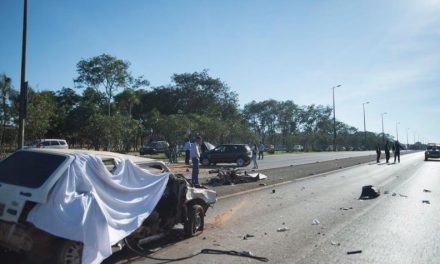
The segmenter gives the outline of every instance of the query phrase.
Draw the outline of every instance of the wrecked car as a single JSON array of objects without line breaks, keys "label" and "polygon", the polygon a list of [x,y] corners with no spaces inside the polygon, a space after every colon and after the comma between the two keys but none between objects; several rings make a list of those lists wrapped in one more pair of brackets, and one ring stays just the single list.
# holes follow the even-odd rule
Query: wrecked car
[{"label": "wrecked car", "polygon": [[0,162],[0,247],[28,256],[29,262],[54,263],[99,263],[113,253],[123,248],[128,242],[144,244],[163,237],[177,224],[183,224],[185,235],[192,236],[200,234],[203,230],[205,214],[209,207],[216,202],[216,192],[194,186],[181,175],[173,175],[163,162],[132,156],[108,152],[43,149],[25,149],[17,151]]}]

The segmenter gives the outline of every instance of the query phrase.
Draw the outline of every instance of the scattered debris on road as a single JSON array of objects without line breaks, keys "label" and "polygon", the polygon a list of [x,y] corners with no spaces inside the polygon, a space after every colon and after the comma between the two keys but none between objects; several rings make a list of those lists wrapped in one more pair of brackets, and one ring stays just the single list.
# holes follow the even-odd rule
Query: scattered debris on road
[{"label": "scattered debris on road", "polygon": [[313,219],[312,224],[313,225],[319,225],[320,223],[321,222],[317,219]]},{"label": "scattered debris on road", "polygon": [[389,191],[387,190],[383,192],[385,193],[383,194],[389,194]]},{"label": "scattered debris on road", "polygon": [[371,199],[377,198],[380,194],[380,192],[378,188],[372,185],[367,185],[362,187],[362,192],[360,197],[358,198],[362,200]]},{"label": "scattered debris on road", "polygon": [[405,195],[399,193],[399,196],[402,197],[409,198],[407,197],[409,196]]},{"label": "scattered debris on road", "polygon": [[286,227],[281,227],[277,229],[277,232],[283,232],[291,230],[290,229]]},{"label": "scattered debris on road", "polygon": [[392,196],[396,196],[398,194],[394,193],[393,192]]},{"label": "scattered debris on road", "polygon": [[275,193],[276,192],[274,188],[272,191],[272,193]]},{"label": "scattered debris on road", "polygon": [[354,254],[358,254],[362,253],[362,250],[357,250],[353,251],[348,251],[347,254],[349,255]]},{"label": "scattered debris on road", "polygon": [[422,203],[426,204],[430,204],[430,201],[428,200],[422,200]]},{"label": "scattered debris on road", "polygon": [[349,210],[353,209],[353,207],[341,207],[340,210]]},{"label": "scattered debris on road", "polygon": [[342,245],[338,242],[332,240],[331,243],[331,245],[338,246]]},{"label": "scattered debris on road", "polygon": [[255,237],[253,236],[255,235],[247,234],[243,237],[243,240],[247,240],[249,238]]},{"label": "scattered debris on road", "polygon": [[221,169],[209,170],[209,174],[217,173],[217,176],[209,179],[207,184],[212,186],[227,185],[239,184],[240,183],[255,182],[261,180],[266,180],[267,176],[261,173],[249,173],[245,170],[234,168],[219,168]]},{"label": "scattered debris on road", "polygon": [[427,189],[423,189],[423,192],[429,192],[427,193],[433,192],[431,190]]}]

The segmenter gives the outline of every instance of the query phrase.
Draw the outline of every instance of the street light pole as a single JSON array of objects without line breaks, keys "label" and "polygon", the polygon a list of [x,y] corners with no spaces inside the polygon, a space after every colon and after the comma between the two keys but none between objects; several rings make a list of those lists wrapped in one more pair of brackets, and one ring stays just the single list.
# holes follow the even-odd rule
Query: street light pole
[{"label": "street light pole", "polygon": [[398,126],[400,123],[401,122],[396,122],[396,140],[398,141],[399,140],[398,133]]},{"label": "street light pole", "polygon": [[409,128],[407,128],[406,131],[407,147],[408,150],[409,145],[408,134]]},{"label": "street light pole", "polygon": [[333,125],[334,130],[333,145],[333,150],[336,151],[336,127],[335,110],[335,100],[334,89],[341,86],[342,85],[339,85],[332,87],[333,101]]},{"label": "street light pole", "polygon": [[19,116],[19,120],[18,143],[18,149],[22,148],[24,144],[24,132],[25,128],[26,110],[27,93],[26,72],[26,57],[27,35],[27,0],[24,0],[23,24],[22,41],[22,51],[21,72],[20,95]]},{"label": "street light pole", "polygon": [[387,112],[383,112],[382,114],[381,112],[382,127],[382,136],[383,144],[385,144],[384,128],[384,124],[383,117],[386,113],[387,115]]},{"label": "street light pole", "polygon": [[363,112],[364,128],[364,144],[365,148],[367,144],[366,141],[367,141],[366,138],[367,137],[366,130],[366,125],[365,110],[365,104],[369,104],[369,102],[366,102],[362,104],[363,106]]}]

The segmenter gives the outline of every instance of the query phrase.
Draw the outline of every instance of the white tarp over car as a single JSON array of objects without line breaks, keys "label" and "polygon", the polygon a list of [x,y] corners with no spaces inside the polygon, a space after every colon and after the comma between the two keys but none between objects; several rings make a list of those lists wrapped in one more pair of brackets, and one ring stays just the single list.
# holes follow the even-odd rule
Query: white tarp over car
[{"label": "white tarp over car", "polygon": [[99,157],[89,154],[73,153],[74,160],[70,166],[54,187],[50,195],[47,203],[36,205],[29,214],[27,220],[39,228],[57,236],[72,240],[83,242],[84,246],[82,260],[82,264],[99,263],[112,254],[111,246],[124,238],[138,228],[154,209],[161,198],[169,178],[169,172],[157,174],[152,173],[135,165],[131,160],[123,160],[117,167],[113,174],[108,171]]}]

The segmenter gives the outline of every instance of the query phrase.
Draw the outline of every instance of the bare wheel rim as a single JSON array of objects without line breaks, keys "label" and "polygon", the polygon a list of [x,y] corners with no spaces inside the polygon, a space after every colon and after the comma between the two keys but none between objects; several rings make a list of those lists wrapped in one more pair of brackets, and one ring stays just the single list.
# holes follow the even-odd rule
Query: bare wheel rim
[{"label": "bare wheel rim", "polygon": [[194,231],[198,231],[201,227],[202,223],[202,219],[200,214],[201,214],[200,210],[196,210],[194,218]]},{"label": "bare wheel rim", "polygon": [[81,263],[82,251],[82,247],[81,243],[77,242],[72,242],[74,243],[70,243],[69,247],[66,250],[66,252],[64,258],[64,263],[67,264],[79,264]]}]

